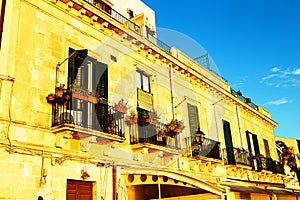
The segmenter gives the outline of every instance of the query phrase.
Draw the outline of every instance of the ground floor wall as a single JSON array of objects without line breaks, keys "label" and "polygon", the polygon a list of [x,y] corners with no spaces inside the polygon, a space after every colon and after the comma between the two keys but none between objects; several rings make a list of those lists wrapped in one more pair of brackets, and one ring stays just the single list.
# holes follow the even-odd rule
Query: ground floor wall
[{"label": "ground floor wall", "polygon": [[[113,192],[112,183],[113,182],[112,175],[112,166],[99,166],[86,162],[71,160],[59,160],[59,158],[52,157],[43,159],[43,157],[38,155],[30,155],[15,153],[9,153],[0,148],[0,199],[12,199],[33,200],[40,196],[44,197],[44,199],[56,199],[54,200],[66,199],[67,193],[67,184],[69,180],[82,181],[87,181],[92,183],[92,199],[96,199],[102,196],[107,200],[112,199],[112,190]],[[89,175],[85,180],[82,177],[84,172]]]}]

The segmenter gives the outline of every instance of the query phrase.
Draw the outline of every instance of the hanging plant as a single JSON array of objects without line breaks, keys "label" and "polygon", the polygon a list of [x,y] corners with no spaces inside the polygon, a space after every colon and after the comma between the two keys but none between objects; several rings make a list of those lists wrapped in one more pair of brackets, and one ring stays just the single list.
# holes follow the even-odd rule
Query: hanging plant
[{"label": "hanging plant", "polygon": [[172,119],[169,123],[165,125],[167,129],[166,134],[166,135],[171,137],[173,138],[178,134],[182,132],[182,131],[185,127],[183,122],[176,119]]}]

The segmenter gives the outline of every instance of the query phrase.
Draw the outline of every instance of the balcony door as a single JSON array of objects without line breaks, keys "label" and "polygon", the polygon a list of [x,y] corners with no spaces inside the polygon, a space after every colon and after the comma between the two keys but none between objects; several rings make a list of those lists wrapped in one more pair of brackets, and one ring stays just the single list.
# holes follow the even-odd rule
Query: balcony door
[{"label": "balcony door", "polygon": [[[107,101],[108,95],[108,66],[87,55],[87,51],[77,50],[77,53],[69,59],[68,72],[68,87],[72,92],[72,100],[69,108],[71,112],[74,119],[74,123],[83,127],[88,128],[99,130],[101,125],[102,131],[106,125],[103,119],[103,117],[108,115],[108,105],[102,102]],[[75,50],[70,48],[69,52],[70,56]],[[103,101],[99,101],[100,98]]]}]

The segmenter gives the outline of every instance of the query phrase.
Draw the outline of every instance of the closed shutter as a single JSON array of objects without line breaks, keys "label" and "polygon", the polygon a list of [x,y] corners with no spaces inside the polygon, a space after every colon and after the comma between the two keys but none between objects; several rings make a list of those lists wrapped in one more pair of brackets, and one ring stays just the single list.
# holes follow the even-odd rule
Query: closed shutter
[{"label": "closed shutter", "polygon": [[187,106],[188,104],[188,110],[189,122],[190,132],[191,136],[195,136],[194,135],[197,130],[199,126],[200,129],[200,126],[198,114],[198,110],[197,106],[193,105],[192,105],[188,103]]}]

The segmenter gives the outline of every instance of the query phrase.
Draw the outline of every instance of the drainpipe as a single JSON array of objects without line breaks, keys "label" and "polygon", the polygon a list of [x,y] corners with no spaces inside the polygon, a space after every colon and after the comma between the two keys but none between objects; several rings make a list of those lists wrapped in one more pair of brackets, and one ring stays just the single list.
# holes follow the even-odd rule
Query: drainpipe
[{"label": "drainpipe", "polygon": [[238,126],[240,137],[241,147],[243,148],[244,147],[243,144],[242,135],[241,130],[241,126],[239,112],[238,107],[236,104],[236,108],[237,118]]},{"label": "drainpipe", "polygon": [[172,119],[175,119],[176,117],[176,112],[174,102],[174,94],[173,81],[174,77],[173,76],[173,72],[172,65],[170,65],[169,71],[170,81],[170,85],[171,97],[172,113]]}]

